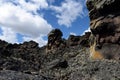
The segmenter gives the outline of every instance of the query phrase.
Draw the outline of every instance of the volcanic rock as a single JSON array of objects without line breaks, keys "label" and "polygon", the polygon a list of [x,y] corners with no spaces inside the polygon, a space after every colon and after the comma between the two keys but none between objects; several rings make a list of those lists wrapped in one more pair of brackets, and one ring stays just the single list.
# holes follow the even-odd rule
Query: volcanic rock
[{"label": "volcanic rock", "polygon": [[82,46],[89,47],[89,37],[91,33],[90,32],[86,32],[85,35],[79,36],[70,35],[67,41],[68,46],[79,46],[77,45]]},{"label": "volcanic rock", "polygon": [[120,0],[87,0],[87,6],[89,10],[90,20],[90,28],[92,32],[91,40],[94,40],[92,41],[91,42],[91,57],[98,59],[105,58],[110,59],[114,59],[119,60],[120,58],[120,51],[119,53],[120,47],[120,7],[119,3],[120,5]]},{"label": "volcanic rock", "polygon": [[[119,57],[120,55],[118,54],[120,49],[119,41],[119,15],[117,15],[120,9],[119,5],[119,0],[88,0],[87,2],[88,8],[89,10],[93,10],[100,12],[99,17],[97,12],[96,13],[93,11],[93,15],[90,11],[90,15],[91,23],[97,20],[98,20],[99,23],[95,24],[91,24],[91,29],[92,33],[86,33],[85,35],[81,36],[70,36],[68,40],[64,40],[62,37],[62,33],[59,29],[55,29],[49,33],[48,38],[48,44],[42,47],[39,47],[37,42],[32,41],[26,42],[19,44],[11,44],[7,42],[0,40],[0,80],[120,80],[120,62]],[[109,11],[103,14],[100,14],[110,9],[111,7],[116,10]],[[91,54],[92,53],[95,54],[95,59],[91,59],[89,55],[94,56]],[[48,51],[48,53],[53,53],[51,54],[46,54],[46,48]],[[99,58],[102,58],[102,60],[95,60]],[[107,17],[107,16],[108,12],[109,14],[113,13]],[[89,46],[89,41],[90,43],[90,49]],[[91,49],[91,53],[90,52]]]},{"label": "volcanic rock", "polygon": [[54,80],[51,78],[40,75],[36,75],[36,76],[29,74],[27,74],[20,72],[8,70],[3,70],[5,71],[0,71],[0,80]]},{"label": "volcanic rock", "polygon": [[64,48],[66,45],[65,41],[66,40],[62,39],[63,33],[59,30],[61,29],[53,29],[48,35],[48,42],[46,50],[47,53],[50,53],[55,51],[59,48]]},{"label": "volcanic rock", "polygon": [[[46,48],[45,46],[40,48],[36,42],[32,41],[28,42],[24,42],[23,44],[11,44],[4,41],[0,41],[0,42],[2,45],[0,46],[6,49],[2,50],[0,50],[0,52],[2,51],[2,54],[0,53],[0,58],[1,56],[0,63],[0,80],[31,80],[29,79],[36,80],[87,80],[107,80],[105,79],[112,80],[119,80],[120,78],[120,61],[108,60],[93,60],[89,58],[90,53],[89,52],[89,47],[79,46],[71,46],[63,48],[62,50],[58,49],[55,53],[49,54],[45,54],[45,50]],[[12,54],[8,55],[3,55],[6,50],[10,52]],[[9,45],[11,46],[6,46]]]}]

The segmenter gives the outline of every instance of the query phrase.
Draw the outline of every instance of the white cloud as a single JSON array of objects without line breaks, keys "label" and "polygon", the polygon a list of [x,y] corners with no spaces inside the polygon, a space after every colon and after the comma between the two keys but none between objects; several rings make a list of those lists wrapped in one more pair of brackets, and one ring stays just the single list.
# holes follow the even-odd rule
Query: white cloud
[{"label": "white cloud", "polygon": [[70,35],[75,35],[76,37],[76,33],[71,32]]},{"label": "white cloud", "polygon": [[17,43],[18,41],[17,40],[16,33],[15,33],[9,28],[2,27],[1,30],[2,30],[2,34],[0,34],[0,39],[5,40],[10,43]]},{"label": "white cloud", "polygon": [[17,0],[21,7],[26,10],[29,11],[35,12],[36,14],[36,11],[42,8],[47,8],[48,6],[47,2],[45,1],[47,0],[30,0],[27,2],[24,0]]},{"label": "white cloud", "polygon": [[[29,36],[29,39],[33,40],[34,39],[38,39],[35,41],[39,42],[43,42],[43,44],[47,42],[43,40],[41,35],[47,35],[48,33],[52,28],[52,27],[43,17],[39,15],[40,14],[36,12],[38,11],[36,10],[46,8],[48,7],[47,1],[46,3],[46,0],[30,0],[30,2],[26,2],[25,0],[1,0],[0,3],[0,25],[5,28],[2,28],[4,34],[0,37],[0,38],[4,37],[4,39],[5,39],[10,42],[16,42],[17,39],[16,38],[15,34],[18,33],[23,34],[21,35]],[[8,38],[8,40],[7,40],[6,35],[14,35],[14,37]],[[10,31],[10,34],[9,32],[7,33],[6,31]],[[9,39],[10,39],[12,40],[9,41]],[[9,28],[9,30],[6,29]]]},{"label": "white cloud", "polygon": [[86,31],[87,32],[91,32],[90,28],[86,29],[81,35],[84,35]]},{"label": "white cloud", "polygon": [[48,41],[43,40],[42,36],[43,37],[42,35],[36,38],[27,37],[23,37],[24,42],[25,41],[29,41],[32,40],[36,42],[38,42],[40,47],[48,43],[46,42]]},{"label": "white cloud", "polygon": [[70,27],[72,22],[73,22],[79,17],[85,16],[84,15],[84,11],[83,10],[84,4],[82,4],[82,1],[70,0],[64,0],[66,1],[62,3],[61,6],[51,6],[51,9],[55,11],[56,11],[56,16],[58,19],[59,26],[60,25],[64,25],[68,27]]},{"label": "white cloud", "polygon": [[48,6],[48,4],[46,0],[28,0],[26,3],[26,0],[1,0],[0,2],[4,4],[5,3],[11,3],[11,4],[20,6],[21,8],[27,11],[35,12],[40,9],[47,8]]}]

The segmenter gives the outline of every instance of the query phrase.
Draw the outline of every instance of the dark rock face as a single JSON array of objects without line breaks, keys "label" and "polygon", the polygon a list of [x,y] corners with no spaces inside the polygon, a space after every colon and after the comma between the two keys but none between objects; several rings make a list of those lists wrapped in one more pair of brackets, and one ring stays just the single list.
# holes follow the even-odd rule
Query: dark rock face
[{"label": "dark rock face", "polygon": [[97,54],[99,54],[98,60],[100,58],[115,59],[119,60],[120,58],[120,51],[119,53],[120,47],[120,7],[119,3],[120,5],[120,0],[88,0],[87,2],[88,10],[89,8],[90,21],[91,19],[90,28],[91,29],[93,36],[90,38],[94,38],[91,45],[92,49],[91,50],[91,56],[94,58],[96,58]]},{"label": "dark rock face", "polygon": [[89,47],[89,37],[91,33],[90,32],[86,32],[85,35],[79,36],[70,35],[67,41],[68,46],[76,46],[81,45],[82,46]]},{"label": "dark rock face", "polygon": [[48,35],[48,42],[46,52],[48,53],[56,51],[58,48],[62,48],[66,46],[65,40],[63,39],[62,38],[63,34],[62,33],[59,29],[53,29]]},{"label": "dark rock face", "polygon": [[[41,60],[40,62],[41,55],[37,53],[40,53],[41,51],[38,46],[38,43],[32,41],[28,42],[24,42],[23,44],[10,44],[4,41],[0,41],[1,46],[0,49],[0,59],[1,57],[0,62],[0,67],[3,71],[4,69],[11,70],[20,71],[22,72],[31,71],[35,72],[33,71],[37,71],[39,70],[41,65]],[[34,67],[35,66],[37,67]]]},{"label": "dark rock face", "polygon": [[68,39],[68,40],[63,39],[62,36],[63,36],[62,32],[58,29],[53,29],[48,35],[48,41],[46,49],[46,53],[54,53],[59,50],[59,51],[62,50],[67,47],[76,46],[80,46],[89,47],[89,37],[91,33],[92,32],[86,32],[85,35],[79,36],[70,35]]},{"label": "dark rock face", "polygon": [[[0,40],[0,80],[120,80],[120,51],[119,53],[120,47],[119,41],[120,33],[119,28],[120,28],[119,24],[120,19],[119,14],[119,0],[88,0],[87,3],[89,11],[90,9],[91,28],[92,34],[90,33],[86,33],[85,35],[81,36],[71,36],[66,40],[62,39],[62,33],[59,29],[55,29],[51,31],[48,35],[48,44],[45,46],[40,48],[37,43],[33,41],[27,42],[25,42],[21,44],[11,44],[4,41]],[[89,57],[90,53],[91,49],[91,57],[98,59],[102,58],[106,58],[105,59],[99,60],[94,60]],[[52,54],[44,54],[46,53],[46,49],[47,49],[47,53],[51,53],[52,51]],[[90,42],[90,51],[89,49],[89,41]],[[109,11],[110,8],[114,10]],[[104,13],[106,9],[107,13]]]},{"label": "dark rock face", "polygon": [[79,43],[80,39],[81,36],[78,36],[70,35],[68,39],[68,45],[71,46],[75,46],[80,44],[80,41]]},{"label": "dark rock face", "polygon": [[[41,80],[95,80],[107,80],[105,79],[112,80],[119,80],[120,78],[120,63],[119,61],[107,60],[93,60],[89,58],[89,47],[79,46],[71,46],[63,48],[62,50],[58,49],[55,53],[49,54],[45,54],[45,51],[46,47],[43,47],[39,48],[37,43],[32,41],[28,42],[24,42],[23,44],[10,44],[4,41],[0,41],[1,47],[3,49],[0,49],[0,80]],[[8,53],[6,53],[4,52],[8,51]],[[12,53],[9,55],[7,54]],[[2,55],[1,53],[2,51]]]},{"label": "dark rock face", "polygon": [[119,12],[120,8],[120,4],[119,6],[120,2],[119,0],[87,0],[87,6],[90,13],[90,19],[96,19],[100,17],[104,17],[110,15],[119,15],[120,11]]}]

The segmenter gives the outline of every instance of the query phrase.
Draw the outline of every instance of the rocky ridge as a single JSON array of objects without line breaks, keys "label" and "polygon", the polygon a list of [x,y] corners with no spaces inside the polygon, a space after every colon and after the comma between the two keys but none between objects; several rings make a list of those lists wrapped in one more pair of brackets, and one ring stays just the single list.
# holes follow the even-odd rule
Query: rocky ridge
[{"label": "rocky ridge", "polygon": [[[120,58],[120,51],[119,53],[120,47],[120,18],[120,0],[87,0],[87,6],[89,11],[90,21],[90,28],[92,33],[91,40],[92,40],[91,43],[91,57],[93,58],[97,58],[102,59],[100,58],[114,59],[119,60]],[[96,57],[97,54],[101,54],[100,55]]]},{"label": "rocky ridge", "polygon": [[[27,42],[22,43],[24,44],[11,44],[4,41],[0,41],[1,46],[0,47],[0,58],[1,56],[0,63],[0,80],[107,80],[105,79],[112,80],[119,80],[120,78],[120,61],[110,60],[93,60],[89,57],[90,51],[89,53],[89,48],[88,46],[78,45],[71,46],[63,48],[59,48],[54,52],[46,53],[46,46],[39,48],[37,43],[33,41]],[[87,37],[83,38],[82,37],[83,41],[85,41]],[[75,37],[78,38],[78,37],[79,36]]]},{"label": "rocky ridge", "polygon": [[[105,53],[109,51],[113,53],[118,54],[120,49],[118,39],[119,41],[119,19],[119,12],[120,8],[118,4],[119,4],[119,0],[88,0],[87,3],[88,8],[90,12],[90,15],[91,25],[90,25],[92,33],[89,33],[89,32],[82,36],[78,36],[70,35],[68,39],[66,40],[62,38],[62,33],[59,29],[55,29],[51,31],[48,35],[48,43],[47,45],[40,48],[37,43],[33,41],[27,42],[25,42],[21,44],[11,44],[7,42],[0,40],[0,80],[120,80],[120,64],[119,55],[117,55],[117,57],[113,55],[108,57],[103,57],[100,61],[98,56],[96,59],[91,59],[90,54],[94,51],[96,55],[97,50],[99,54],[106,54],[106,56],[110,55]],[[113,7],[112,13],[109,11],[104,14],[102,14],[104,10],[110,10],[108,9],[112,7]],[[96,18],[100,23],[100,24],[96,25],[92,26],[95,19],[96,22]],[[109,30],[111,33],[111,30],[115,30],[114,35],[109,34]],[[103,26],[101,22],[110,25],[112,24],[112,26]],[[112,18],[107,17],[108,14],[113,15],[115,16]],[[111,22],[104,22],[106,21],[110,21],[104,19],[108,18],[107,19],[109,18]],[[105,18],[99,18],[103,16]],[[109,40],[109,37],[111,37],[111,40]],[[91,52],[91,47],[93,48]],[[111,51],[111,47],[112,49],[114,51]],[[98,13],[94,12],[98,11]],[[100,25],[102,26],[97,26]]]}]

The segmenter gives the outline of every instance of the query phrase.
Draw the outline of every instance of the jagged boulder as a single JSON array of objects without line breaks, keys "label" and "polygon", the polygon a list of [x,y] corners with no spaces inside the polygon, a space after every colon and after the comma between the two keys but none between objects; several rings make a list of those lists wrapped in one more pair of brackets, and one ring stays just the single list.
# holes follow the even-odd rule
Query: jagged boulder
[{"label": "jagged boulder", "polygon": [[90,32],[86,32],[85,35],[79,36],[70,35],[67,41],[68,46],[80,46],[89,47],[89,37],[91,33]]},{"label": "jagged boulder", "polygon": [[20,48],[25,48],[26,49],[33,48],[37,48],[38,47],[38,43],[37,43],[33,41],[28,41],[30,42],[25,42],[22,44],[21,44]]},{"label": "jagged boulder", "polygon": [[81,36],[78,36],[70,35],[68,39],[68,44],[69,46],[73,46],[80,45],[79,43],[80,39]]},{"label": "jagged boulder", "polygon": [[92,33],[91,38],[92,42],[91,40],[91,57],[98,59],[105,58],[109,59],[113,59],[120,60],[120,51],[119,53],[120,47],[120,0],[87,0],[87,6],[89,11],[90,21],[90,28]]},{"label": "jagged boulder", "polygon": [[91,32],[85,32],[85,35],[82,35],[80,39],[80,45],[84,46],[85,47],[89,47],[90,42],[89,44],[89,38],[91,34]]},{"label": "jagged boulder", "polygon": [[56,51],[58,48],[62,48],[66,46],[65,40],[62,38],[63,34],[60,30],[61,29],[53,29],[48,35],[48,43],[46,49],[47,54],[48,53]]},{"label": "jagged boulder", "polygon": [[4,41],[1,41],[0,39],[0,45],[1,43],[0,48],[0,59],[1,57],[0,62],[0,69],[3,70],[11,70],[25,72],[30,72],[39,71],[39,70],[41,66],[42,60],[42,56],[43,58],[41,51],[42,47],[40,50],[38,45],[39,44],[33,41],[25,42],[21,44],[11,44]]},{"label": "jagged boulder", "polygon": [[8,57],[11,56],[12,52],[11,53],[11,49],[17,47],[17,44],[14,44],[14,45],[4,41],[0,40],[0,58],[4,57]]}]

